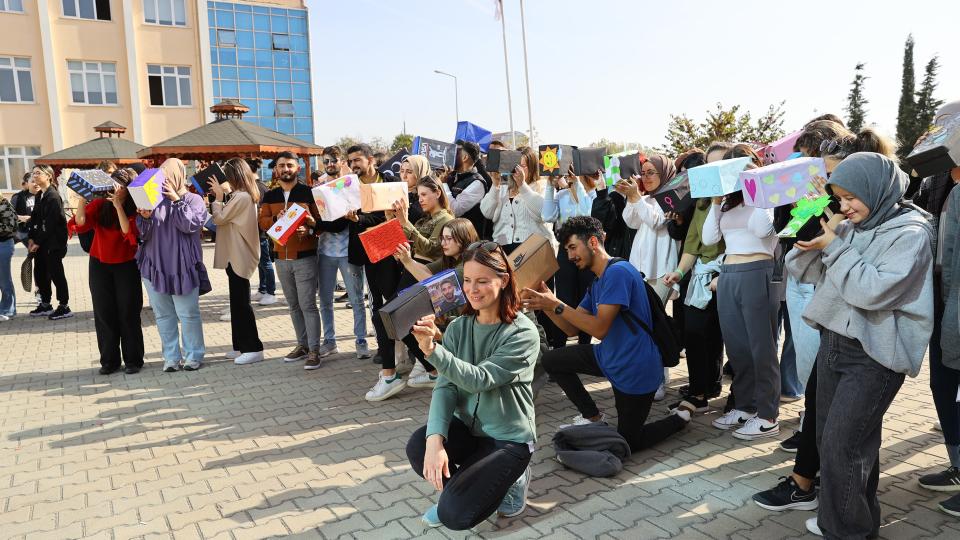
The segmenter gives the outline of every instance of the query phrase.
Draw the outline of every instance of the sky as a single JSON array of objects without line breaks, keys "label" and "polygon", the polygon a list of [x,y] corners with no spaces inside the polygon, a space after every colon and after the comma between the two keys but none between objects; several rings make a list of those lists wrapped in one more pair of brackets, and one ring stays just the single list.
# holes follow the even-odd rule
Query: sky
[{"label": "sky", "polygon": [[[602,138],[657,147],[663,143],[671,114],[685,114],[698,121],[719,102],[727,106],[737,104],[759,117],[770,104],[785,101],[785,130],[791,132],[816,115],[832,111],[842,117],[856,63],[866,63],[867,121],[889,135],[894,134],[900,94],[904,40],[914,34],[917,89],[927,62],[934,54],[941,60],[936,96],[946,101],[960,100],[960,0],[778,2],[749,0],[729,1],[528,0],[524,2],[532,120],[538,143],[587,145]],[[452,142],[456,119],[453,79],[433,73],[438,69],[458,76],[459,117],[495,132],[510,131],[501,23],[494,18],[494,0],[309,0],[316,143],[329,144],[344,136],[390,140],[405,129],[407,133]],[[519,0],[503,0],[514,129],[525,132],[529,129]]]}]

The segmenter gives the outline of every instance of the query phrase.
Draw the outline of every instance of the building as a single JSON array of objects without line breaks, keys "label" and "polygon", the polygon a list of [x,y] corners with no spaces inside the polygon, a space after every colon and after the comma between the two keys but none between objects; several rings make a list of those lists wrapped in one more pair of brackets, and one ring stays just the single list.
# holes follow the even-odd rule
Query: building
[{"label": "building", "polygon": [[87,141],[94,126],[109,120],[129,127],[125,137],[145,146],[161,141],[213,120],[209,108],[223,98],[238,98],[252,109],[247,120],[313,142],[313,124],[305,0],[263,0],[255,2],[215,2],[204,0],[0,0],[0,157],[0,192],[18,188],[20,175],[32,165],[32,158]]}]

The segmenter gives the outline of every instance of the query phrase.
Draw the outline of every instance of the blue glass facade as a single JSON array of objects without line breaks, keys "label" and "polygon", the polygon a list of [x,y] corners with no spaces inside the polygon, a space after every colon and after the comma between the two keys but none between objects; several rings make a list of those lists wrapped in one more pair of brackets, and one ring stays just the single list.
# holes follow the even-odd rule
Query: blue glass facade
[{"label": "blue glass facade", "polygon": [[208,10],[214,103],[226,98],[238,99],[250,108],[244,120],[314,143],[307,15],[306,10],[281,8],[222,2],[208,2]]}]

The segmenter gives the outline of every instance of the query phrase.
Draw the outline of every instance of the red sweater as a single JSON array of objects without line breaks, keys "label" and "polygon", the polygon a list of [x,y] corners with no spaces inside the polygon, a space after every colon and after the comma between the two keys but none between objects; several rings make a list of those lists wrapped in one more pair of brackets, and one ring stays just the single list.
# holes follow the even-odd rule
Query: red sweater
[{"label": "red sweater", "polygon": [[130,225],[128,234],[124,234],[120,227],[114,228],[100,226],[98,222],[102,204],[113,204],[105,199],[96,199],[85,206],[86,221],[83,226],[76,224],[75,217],[70,219],[69,226],[70,230],[77,233],[81,233],[94,230],[94,239],[90,251],[91,256],[106,264],[115,264],[128,262],[134,259],[138,248],[138,231],[136,225],[136,215],[128,216]]}]

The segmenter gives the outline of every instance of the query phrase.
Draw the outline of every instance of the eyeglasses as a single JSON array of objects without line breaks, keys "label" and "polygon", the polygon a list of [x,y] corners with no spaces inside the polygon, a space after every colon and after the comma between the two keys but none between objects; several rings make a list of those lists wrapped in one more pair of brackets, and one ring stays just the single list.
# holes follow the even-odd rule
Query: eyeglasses
[{"label": "eyeglasses", "polygon": [[659,172],[655,170],[651,170],[644,172],[640,172],[638,176],[642,178],[644,177],[648,178],[652,178],[656,176],[659,176]]},{"label": "eyeglasses", "polygon": [[838,151],[842,149],[842,145],[841,141],[837,140],[829,139],[822,141],[819,147],[819,151],[821,155],[834,155],[838,153]]},{"label": "eyeglasses", "polygon": [[325,165],[334,164],[338,162],[340,160],[338,159],[323,159],[322,162]]}]

